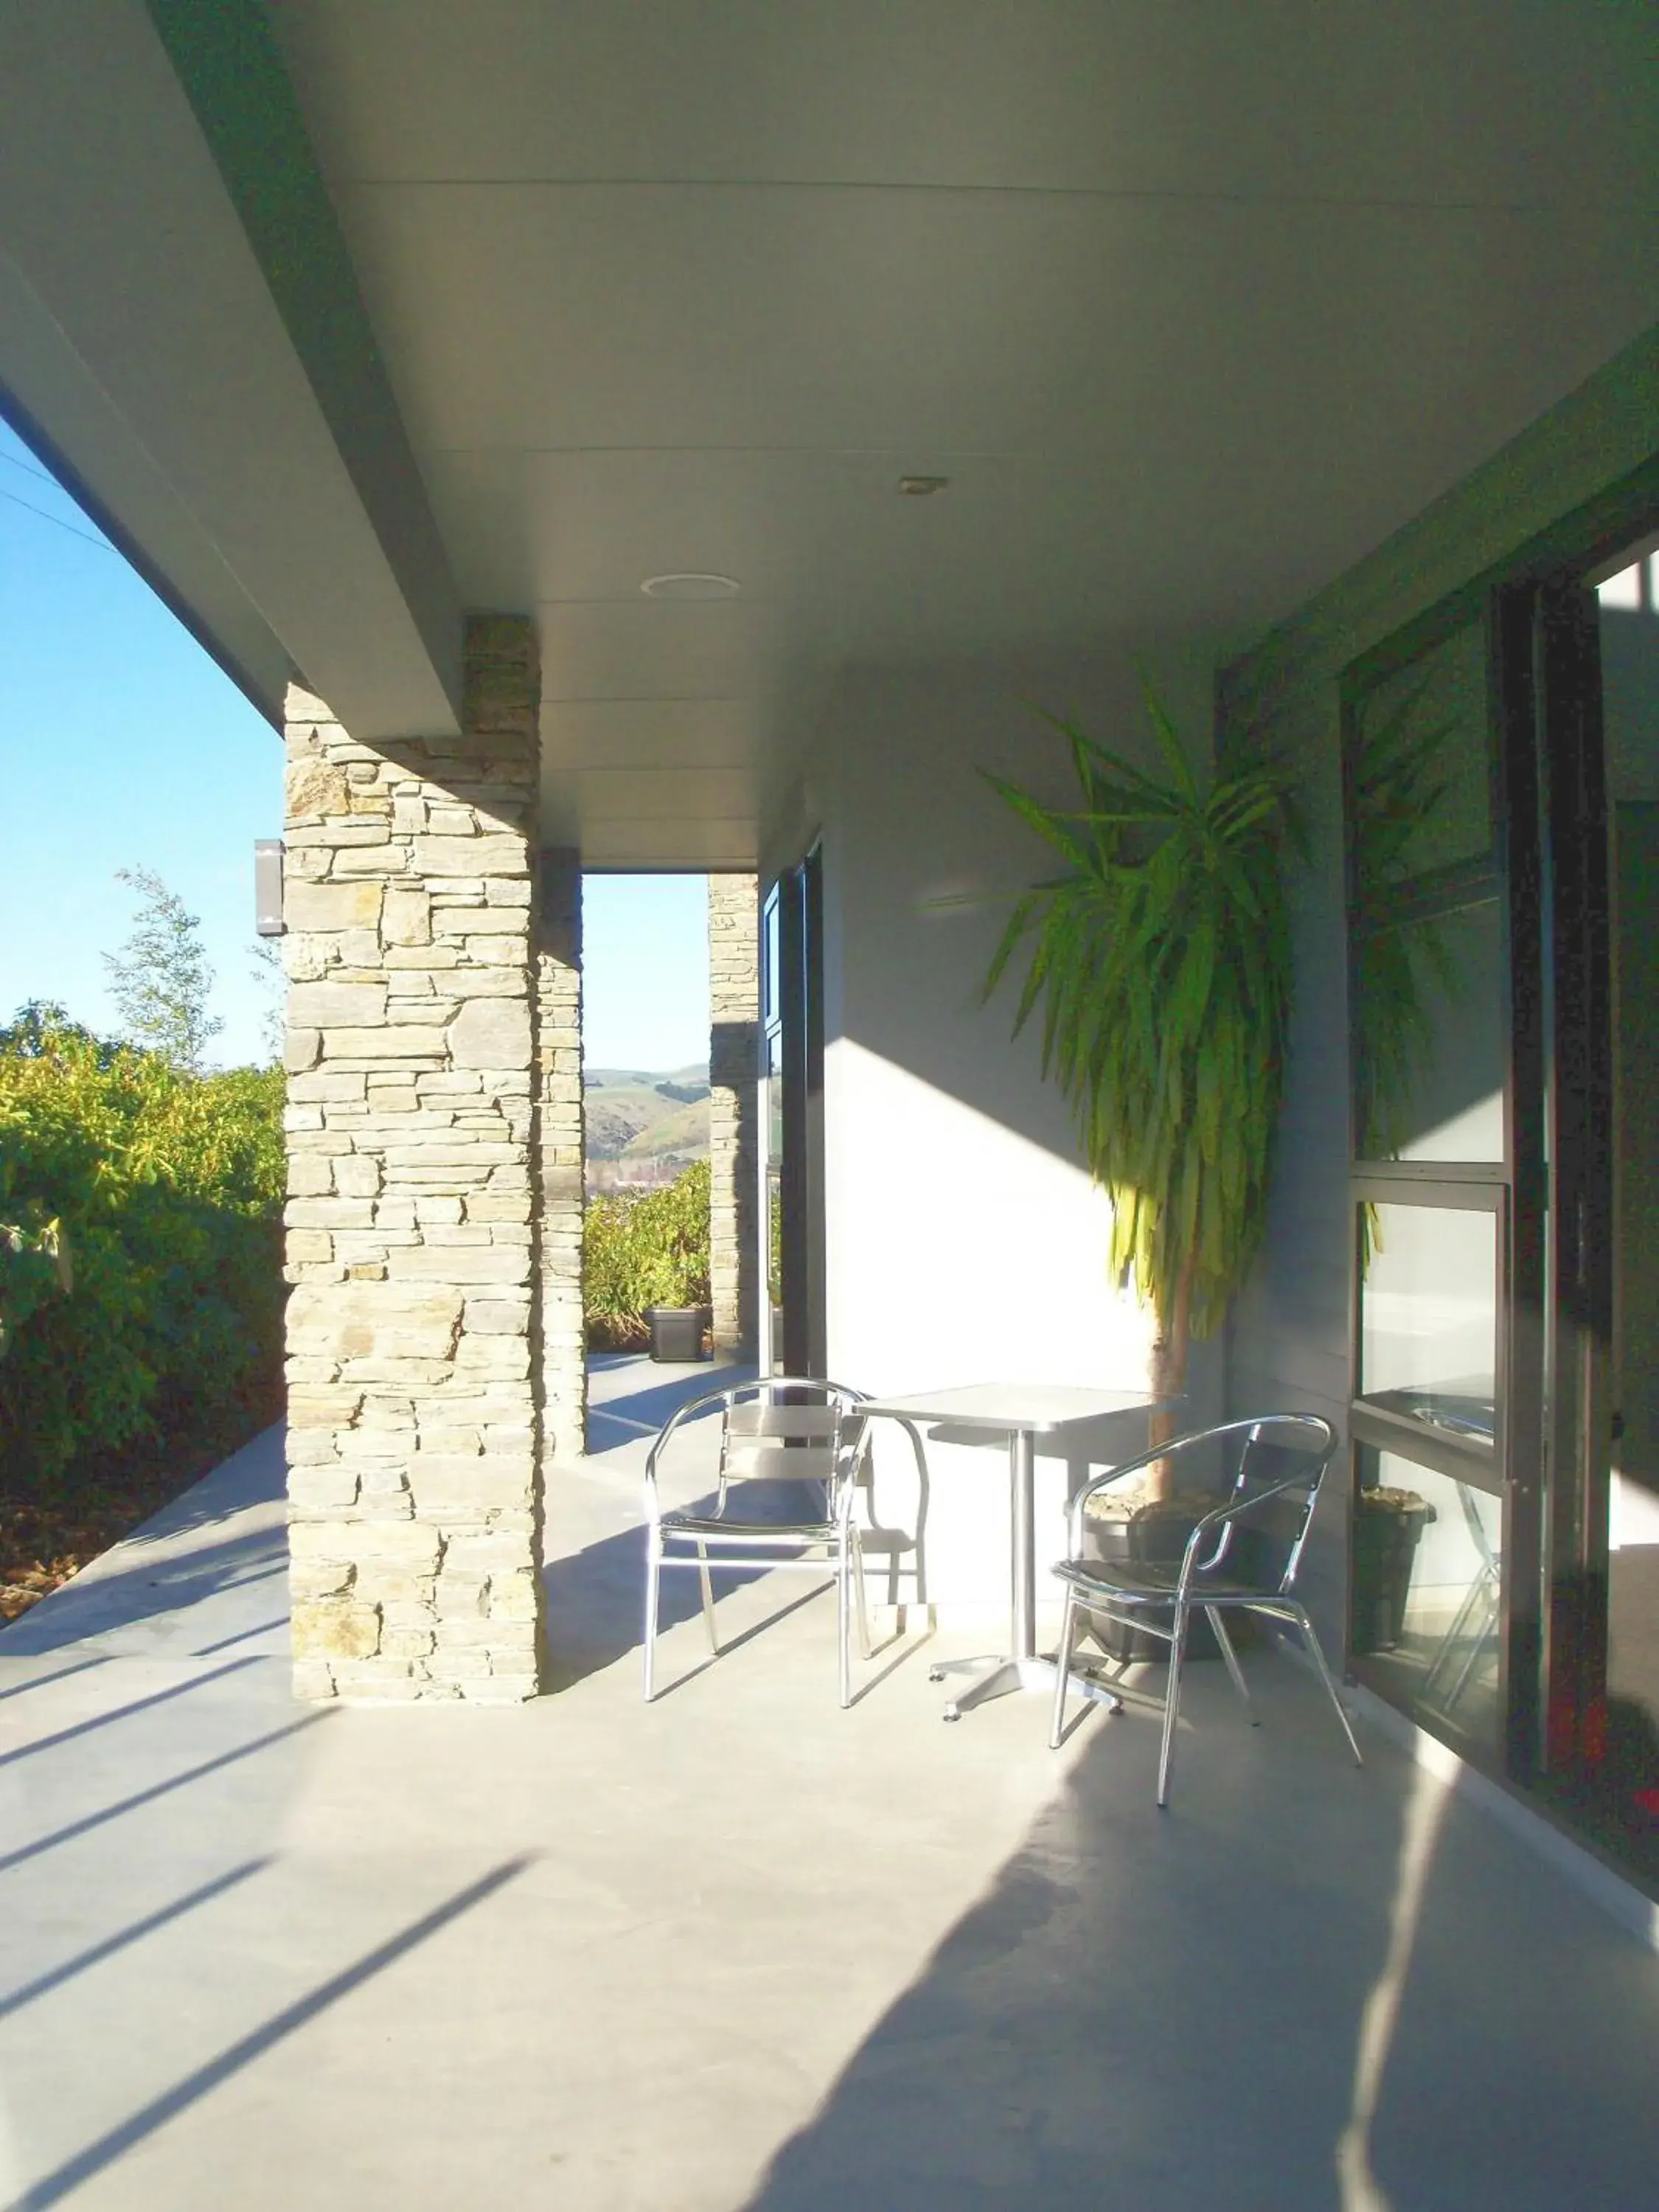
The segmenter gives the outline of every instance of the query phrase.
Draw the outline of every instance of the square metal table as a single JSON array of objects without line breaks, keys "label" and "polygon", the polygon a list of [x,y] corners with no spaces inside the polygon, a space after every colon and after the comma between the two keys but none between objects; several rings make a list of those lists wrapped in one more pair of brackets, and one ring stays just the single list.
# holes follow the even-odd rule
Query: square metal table
[{"label": "square metal table", "polygon": [[[860,1409],[867,1415],[1006,1436],[1008,1442],[1012,1564],[1011,1652],[1001,1657],[937,1662],[929,1671],[933,1681],[958,1672],[976,1672],[979,1678],[945,1706],[947,1722],[992,1698],[1016,1690],[1053,1692],[1058,1665],[1036,1654],[1034,1481],[1036,1439],[1115,1415],[1152,1412],[1178,1401],[1171,1398],[1067,1385],[981,1383],[872,1400]],[[1077,1692],[1117,1711],[1122,1700],[1104,1685],[1074,1672],[1070,1680]]]}]

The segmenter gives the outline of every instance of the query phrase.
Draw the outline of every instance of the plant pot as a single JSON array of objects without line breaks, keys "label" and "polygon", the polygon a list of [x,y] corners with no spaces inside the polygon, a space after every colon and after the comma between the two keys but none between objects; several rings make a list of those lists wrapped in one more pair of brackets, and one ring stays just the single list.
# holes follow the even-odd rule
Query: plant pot
[{"label": "plant pot", "polygon": [[1352,1647],[1356,1654],[1395,1650],[1402,1636],[1414,1555],[1425,1528],[1437,1518],[1435,1507],[1413,1491],[1380,1489],[1361,1492],[1353,1521]]},{"label": "plant pot", "polygon": [[[1084,1556],[1115,1567],[1131,1569],[1150,1564],[1179,1565],[1194,1528],[1221,1500],[1192,1496],[1140,1505],[1126,1517],[1085,1515]],[[1089,1631],[1102,1650],[1115,1662],[1168,1661],[1169,1643],[1143,1629],[1102,1614],[1088,1615]],[[1189,1620],[1185,1655],[1191,1659],[1219,1657],[1219,1647],[1204,1614],[1195,1612]],[[1170,1613],[1158,1610],[1152,1616],[1167,1626]]]},{"label": "plant pot", "polygon": [[643,1316],[650,1333],[650,1358],[657,1363],[682,1364],[700,1362],[703,1357],[702,1340],[708,1316],[708,1307],[672,1308],[655,1306],[646,1309]]}]

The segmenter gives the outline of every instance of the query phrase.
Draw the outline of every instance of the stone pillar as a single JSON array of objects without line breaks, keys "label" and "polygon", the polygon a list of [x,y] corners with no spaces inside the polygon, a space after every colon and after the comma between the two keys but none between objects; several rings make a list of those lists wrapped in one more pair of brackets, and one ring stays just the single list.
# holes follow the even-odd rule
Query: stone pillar
[{"label": "stone pillar", "polygon": [[533,629],[520,617],[480,617],[469,625],[463,736],[359,745],[316,698],[295,690],[289,696],[286,847],[289,1191],[288,1221],[290,1534],[295,1690],[307,1698],[520,1700],[536,1693],[541,1675],[538,1425],[532,1375],[531,939],[532,823],[538,769],[538,674]]},{"label": "stone pillar", "polygon": [[718,874],[708,877],[708,933],[711,1010],[709,1129],[711,1176],[711,1272],[714,1344],[717,1349],[752,1352],[757,1341],[757,1251],[756,1217],[759,1010],[757,882],[753,875]]},{"label": "stone pillar", "polygon": [[540,1230],[538,1242],[540,1291],[543,1451],[544,1464],[580,1455],[586,1450],[586,1381],[582,1264],[585,1147],[581,1072],[581,885],[580,854],[572,848],[546,848],[540,856],[536,985]]}]

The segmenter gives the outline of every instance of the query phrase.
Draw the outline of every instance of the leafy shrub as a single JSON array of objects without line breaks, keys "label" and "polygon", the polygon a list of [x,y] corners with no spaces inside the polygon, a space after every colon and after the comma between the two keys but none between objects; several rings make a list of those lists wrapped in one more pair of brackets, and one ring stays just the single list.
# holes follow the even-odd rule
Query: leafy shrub
[{"label": "leafy shrub", "polygon": [[694,1307],[709,1303],[709,1237],[710,1170],[706,1159],[686,1169],[672,1184],[647,1193],[620,1192],[591,1200],[586,1209],[583,1243],[585,1309],[589,1344],[597,1348],[630,1348],[645,1341],[644,1312],[650,1306]]},{"label": "leafy shrub", "polygon": [[155,1053],[101,1042],[75,1025],[46,1018],[0,1031],[0,1166],[10,1214],[58,1221],[73,1263],[73,1291],[33,1305],[0,1364],[0,1486],[15,1495],[51,1495],[107,1475],[124,1455],[163,1449],[185,1461],[204,1445],[233,1445],[275,1411],[283,1301],[280,1243],[283,1161],[281,1073],[244,1069],[201,1078]]}]

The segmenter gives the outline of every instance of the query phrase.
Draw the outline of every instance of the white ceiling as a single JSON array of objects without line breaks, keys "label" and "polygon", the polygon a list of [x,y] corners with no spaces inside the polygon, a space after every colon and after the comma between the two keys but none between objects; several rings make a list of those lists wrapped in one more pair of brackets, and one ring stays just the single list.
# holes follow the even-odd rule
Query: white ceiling
[{"label": "white ceiling", "polygon": [[[1235,631],[1272,619],[1415,512],[1653,319],[1659,300],[1659,70],[1644,11],[1498,4],[1206,4],[858,0],[836,4],[522,4],[520,0],[280,0],[273,13],[464,597],[477,606],[536,605],[545,629],[549,815],[593,861],[741,862],[752,855],[759,770],[842,660],[959,653],[1173,629]],[[641,579],[684,568],[740,578],[738,603],[676,608],[642,599]],[[948,474],[951,489],[931,501],[897,495],[902,471]]]},{"label": "white ceiling", "polygon": [[[744,866],[766,793],[843,665],[1098,646],[1175,631],[1237,637],[1275,619],[1449,487],[1659,316],[1659,20],[1650,9],[1535,0],[272,0],[270,8],[462,603],[538,613],[544,659],[545,836],[580,843],[590,866]],[[205,190],[153,63],[100,61],[147,20],[137,0],[59,0],[0,25],[25,62],[0,166],[0,217],[41,308],[37,362],[0,328],[0,378],[24,368],[70,456],[103,450],[68,410],[69,362],[126,424],[101,479],[120,520],[119,485],[159,466],[161,491],[130,499],[134,538],[195,531],[199,553],[172,565],[210,632],[245,633],[244,661],[292,662],[374,732],[438,686],[380,603],[393,568],[311,495],[319,470],[259,380],[295,371],[227,257],[187,319],[173,311],[208,258],[190,228]],[[711,568],[742,580],[737,600],[680,605],[641,596],[647,576]],[[52,171],[47,213],[27,164],[68,145],[97,77],[96,163]],[[123,186],[124,166],[169,171],[161,197]],[[899,475],[948,475],[938,498],[901,498]],[[348,666],[353,628],[382,653]]]}]

